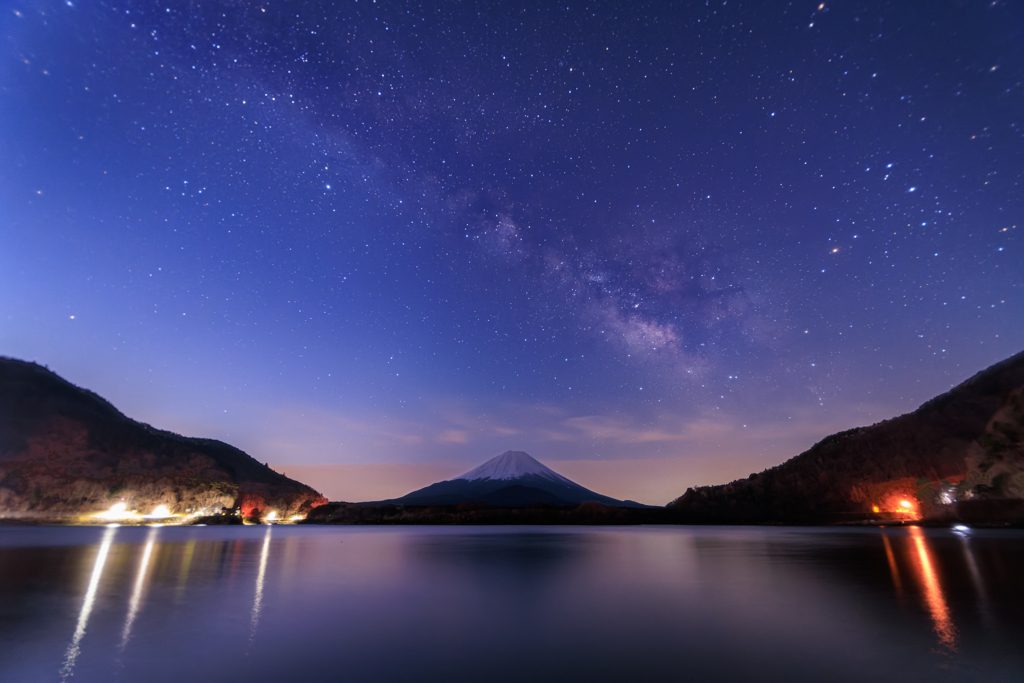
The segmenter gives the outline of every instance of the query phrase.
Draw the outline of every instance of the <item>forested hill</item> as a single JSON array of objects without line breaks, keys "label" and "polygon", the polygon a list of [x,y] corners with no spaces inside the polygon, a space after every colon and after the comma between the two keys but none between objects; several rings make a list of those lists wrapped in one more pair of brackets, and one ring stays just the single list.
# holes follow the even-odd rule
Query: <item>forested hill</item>
[{"label": "forested hill", "polygon": [[216,440],[185,437],[133,421],[93,392],[74,386],[46,368],[34,363],[0,357],[0,515],[61,516],[92,513],[109,507],[118,500],[144,512],[163,504],[175,512],[238,506],[248,513],[255,509],[273,508],[281,514],[303,512],[327,500],[308,486],[283,476],[236,448]]},{"label": "forested hill", "polygon": [[805,452],[780,465],[726,485],[692,488],[667,506],[682,520],[716,522],[819,522],[861,517],[876,513],[956,516],[956,507],[977,508],[984,500],[1004,509],[1017,509],[1024,494],[1024,409],[1021,404],[1024,387],[1024,351],[994,365],[908,414],[867,427],[857,428],[829,436]]}]

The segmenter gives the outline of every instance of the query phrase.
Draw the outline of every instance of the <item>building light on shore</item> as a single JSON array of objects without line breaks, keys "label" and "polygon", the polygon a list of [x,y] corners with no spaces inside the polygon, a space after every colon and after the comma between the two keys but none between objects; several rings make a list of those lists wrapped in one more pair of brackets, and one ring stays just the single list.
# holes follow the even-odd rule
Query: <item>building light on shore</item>
[{"label": "building light on shore", "polygon": [[115,504],[107,511],[96,514],[92,516],[97,519],[108,520],[125,520],[140,517],[136,512],[127,510],[127,503],[121,502]]},{"label": "building light on shore", "polygon": [[166,505],[159,505],[148,515],[144,515],[143,517],[148,520],[167,519],[174,516]]},{"label": "building light on shore", "polygon": [[904,516],[908,519],[916,519],[920,517],[918,505],[915,501],[908,499],[899,499],[898,506],[895,511],[900,515]]}]

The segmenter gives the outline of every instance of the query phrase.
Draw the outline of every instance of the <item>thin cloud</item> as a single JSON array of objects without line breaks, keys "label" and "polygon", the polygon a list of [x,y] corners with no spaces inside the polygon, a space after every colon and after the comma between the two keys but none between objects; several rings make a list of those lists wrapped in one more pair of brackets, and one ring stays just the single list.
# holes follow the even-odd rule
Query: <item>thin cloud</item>
[{"label": "thin cloud", "polygon": [[436,441],[440,443],[447,443],[466,444],[470,442],[469,432],[462,430],[446,430],[436,437]]}]

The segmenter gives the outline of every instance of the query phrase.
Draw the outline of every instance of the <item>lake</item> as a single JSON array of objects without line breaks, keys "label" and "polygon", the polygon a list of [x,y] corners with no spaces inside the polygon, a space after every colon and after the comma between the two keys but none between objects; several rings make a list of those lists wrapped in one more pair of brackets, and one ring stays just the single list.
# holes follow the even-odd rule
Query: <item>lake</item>
[{"label": "lake", "polygon": [[717,680],[782,681],[1024,681],[1024,532],[901,528],[621,527],[7,527],[0,527],[0,681],[186,681],[610,681]]}]

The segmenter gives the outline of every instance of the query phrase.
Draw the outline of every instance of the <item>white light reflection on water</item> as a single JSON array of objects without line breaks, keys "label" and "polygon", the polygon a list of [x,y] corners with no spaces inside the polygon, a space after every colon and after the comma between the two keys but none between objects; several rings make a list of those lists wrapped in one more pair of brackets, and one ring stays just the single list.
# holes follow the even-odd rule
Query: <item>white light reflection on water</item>
[{"label": "white light reflection on water", "polygon": [[270,546],[272,527],[268,525],[265,534],[260,559],[259,569],[256,582],[255,595],[252,611],[251,622],[250,646],[254,640],[262,606],[265,573]]},{"label": "white light reflection on water", "polygon": [[132,626],[137,615],[141,600],[142,593],[146,582],[147,571],[151,555],[159,532],[159,528],[152,528],[149,532],[133,590],[129,606],[129,610],[123,631],[119,650],[124,650],[129,639]]},{"label": "white light reflection on water", "polygon": [[989,598],[987,589],[970,544],[969,531],[968,527],[956,527],[955,530],[960,540],[965,561],[967,566],[976,592],[978,611],[984,623],[991,628],[993,624]]},{"label": "white light reflection on water", "polygon": [[90,529],[0,528],[0,655],[0,681],[141,681],[161,683],[232,681],[333,680],[342,661],[349,680],[486,680],[495,683],[528,680],[658,680],[686,671],[693,679],[781,681],[807,680],[1019,683],[1024,657],[1019,648],[1024,631],[1024,593],[1016,580],[1024,571],[1024,532],[1000,531],[971,533],[968,544],[946,530],[873,529],[649,528],[345,528],[252,526],[231,528]]},{"label": "white light reflection on water", "polygon": [[65,681],[72,676],[75,662],[80,652],[80,643],[85,633],[88,622],[95,600],[96,594],[106,561],[117,527],[107,527],[104,533],[99,550],[95,559],[90,580],[76,626],[72,641],[65,654],[63,665],[60,670],[61,681]]}]

